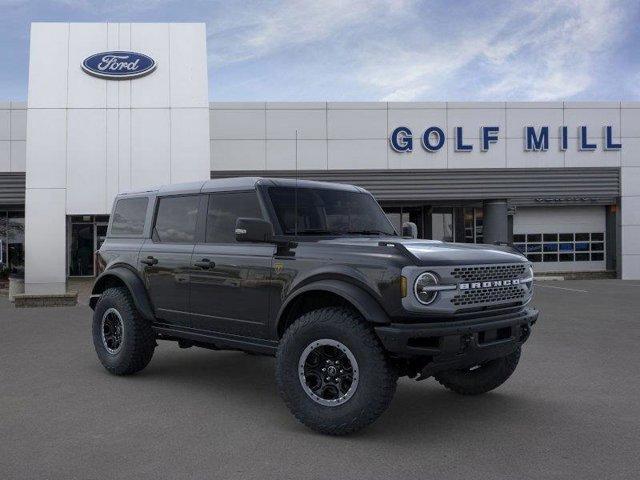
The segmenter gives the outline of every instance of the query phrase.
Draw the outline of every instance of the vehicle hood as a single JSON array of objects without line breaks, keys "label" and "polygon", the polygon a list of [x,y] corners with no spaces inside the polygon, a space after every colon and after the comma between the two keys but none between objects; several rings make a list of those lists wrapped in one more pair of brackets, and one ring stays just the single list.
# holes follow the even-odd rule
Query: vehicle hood
[{"label": "vehicle hood", "polygon": [[318,243],[341,245],[360,246],[364,249],[369,248],[396,248],[409,256],[419,265],[454,265],[477,264],[514,263],[527,262],[526,258],[511,247],[483,244],[452,243],[433,240],[411,239],[390,236],[386,237],[374,236],[376,237],[345,237],[322,240]]}]

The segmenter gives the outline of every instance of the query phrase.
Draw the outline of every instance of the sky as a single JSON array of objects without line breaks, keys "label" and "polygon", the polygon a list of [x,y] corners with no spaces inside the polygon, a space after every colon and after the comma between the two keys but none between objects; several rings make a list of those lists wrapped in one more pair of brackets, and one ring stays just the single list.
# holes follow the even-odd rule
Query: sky
[{"label": "sky", "polygon": [[206,22],[207,28],[210,101],[465,101],[640,100],[640,0],[631,0],[429,1],[395,0],[240,1],[106,0],[58,0],[46,1],[0,0],[0,100],[25,100],[27,96],[29,29],[30,21],[125,22]]}]

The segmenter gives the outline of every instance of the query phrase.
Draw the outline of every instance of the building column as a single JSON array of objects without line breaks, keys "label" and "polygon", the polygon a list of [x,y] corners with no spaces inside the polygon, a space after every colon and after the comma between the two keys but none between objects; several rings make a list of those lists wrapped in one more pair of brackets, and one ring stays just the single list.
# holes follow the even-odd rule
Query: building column
[{"label": "building column", "polygon": [[509,242],[508,213],[508,205],[506,200],[490,200],[483,203],[483,241],[487,244],[492,244],[496,242]]},{"label": "building column", "polygon": [[38,295],[59,294],[66,293],[66,226],[65,203],[65,190],[53,188],[27,188],[25,204],[25,293]]}]

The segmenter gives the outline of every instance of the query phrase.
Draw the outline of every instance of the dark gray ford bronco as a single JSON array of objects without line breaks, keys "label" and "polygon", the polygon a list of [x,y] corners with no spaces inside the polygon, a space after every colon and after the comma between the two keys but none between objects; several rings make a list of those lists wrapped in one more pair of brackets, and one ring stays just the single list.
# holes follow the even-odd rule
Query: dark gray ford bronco
[{"label": "dark gray ford bronco", "polygon": [[101,272],[95,283],[89,303],[94,310],[93,340],[99,359],[108,371],[119,376],[139,372],[149,363],[159,340],[177,341],[179,345],[271,355],[276,357],[276,383],[286,405],[302,423],[320,432],[337,435],[351,433],[373,422],[390,404],[399,375],[422,380],[433,376],[441,385],[464,396],[485,393],[501,385],[513,373],[538,312],[529,306],[533,290],[533,270],[524,256],[506,246],[457,244],[401,237],[372,196],[360,187],[318,182],[253,178],[236,178],[166,186],[158,189],[119,195],[115,200],[106,240],[98,253]]}]

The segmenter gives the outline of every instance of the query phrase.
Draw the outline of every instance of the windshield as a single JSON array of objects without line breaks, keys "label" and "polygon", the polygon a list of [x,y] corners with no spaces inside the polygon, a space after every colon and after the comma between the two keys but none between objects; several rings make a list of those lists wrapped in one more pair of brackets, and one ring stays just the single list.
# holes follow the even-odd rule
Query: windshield
[{"label": "windshield", "polygon": [[[269,187],[268,192],[282,230],[285,235],[336,235],[351,234],[374,235],[396,235],[395,230],[378,204],[369,194],[350,191],[315,188],[298,188],[296,202],[296,189],[291,187]],[[297,225],[295,225],[295,215],[297,202]]]}]

